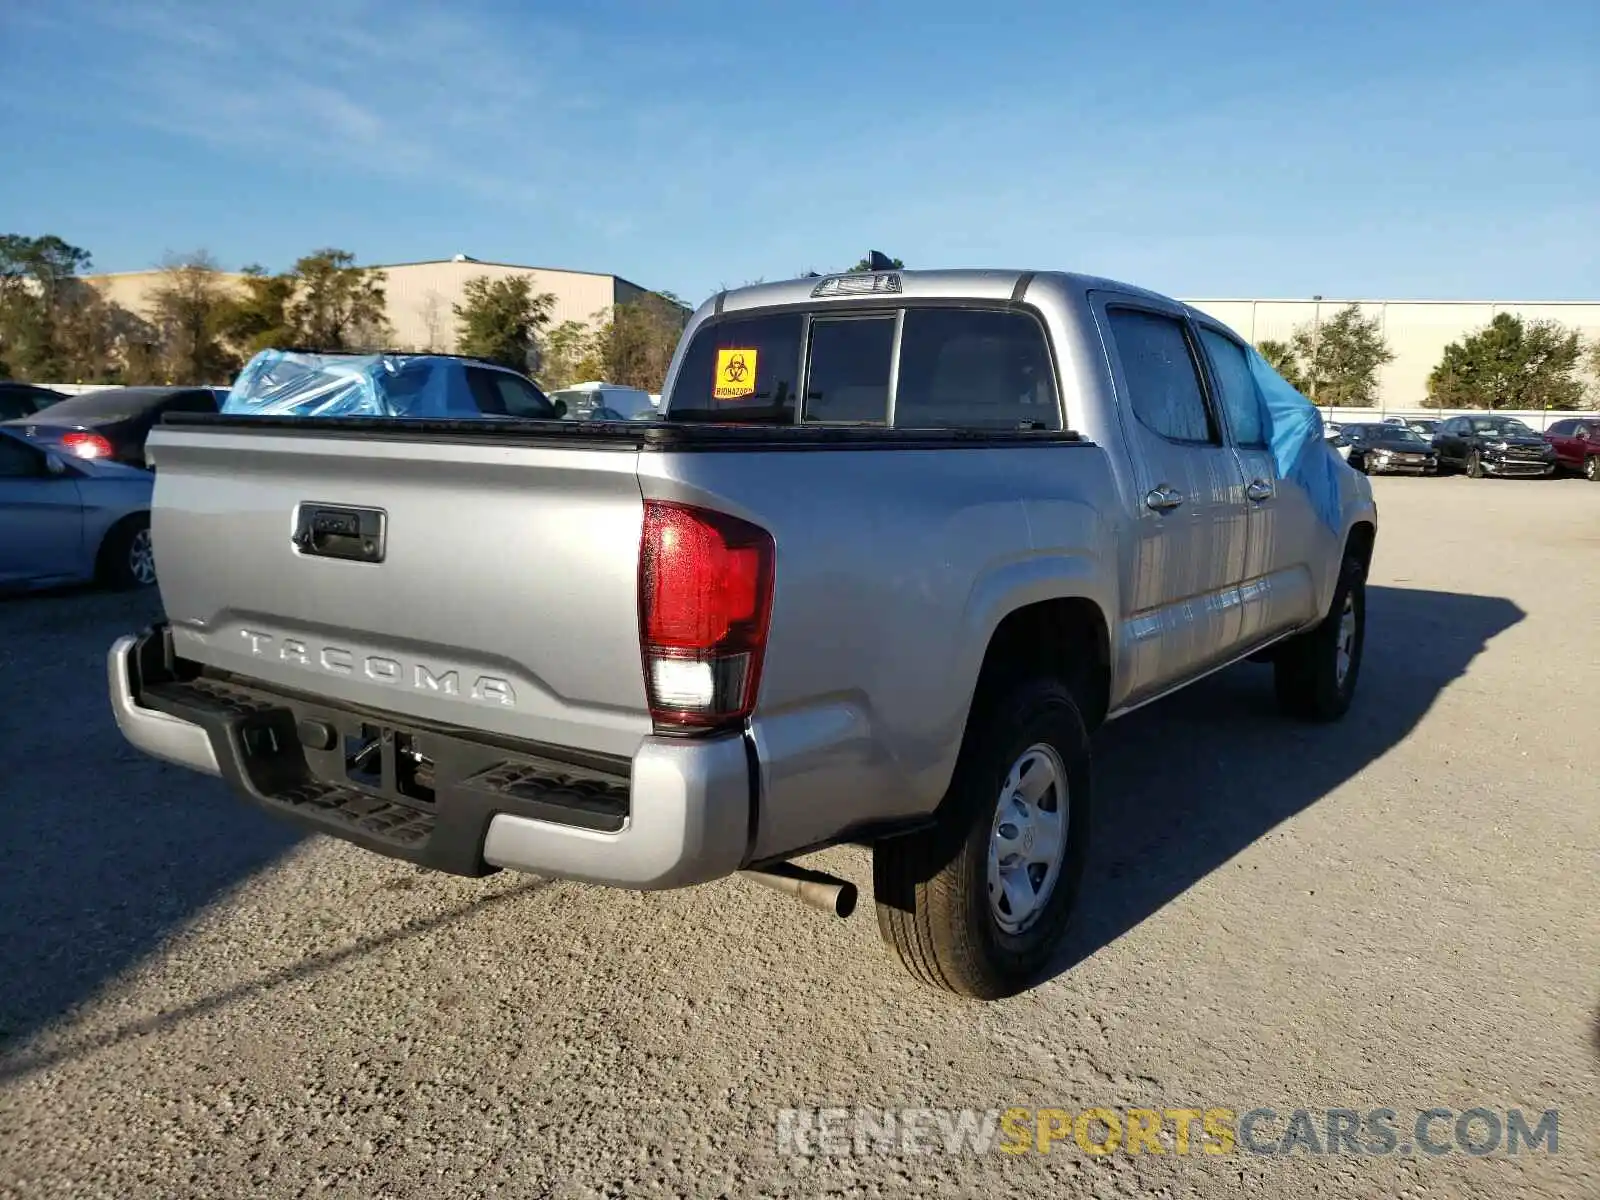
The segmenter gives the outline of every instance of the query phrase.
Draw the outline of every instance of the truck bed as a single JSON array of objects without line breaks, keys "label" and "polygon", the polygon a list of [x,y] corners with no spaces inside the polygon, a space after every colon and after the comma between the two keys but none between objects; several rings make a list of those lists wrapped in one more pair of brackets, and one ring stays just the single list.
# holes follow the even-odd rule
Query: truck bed
[{"label": "truck bed", "polygon": [[[774,504],[787,508],[816,479],[835,477],[809,456],[817,451],[940,452],[1088,444],[1067,433],[1036,431],[975,432],[722,425],[264,417],[187,414],[164,421],[150,442],[157,468],[154,525],[160,583],[178,656],[247,679],[483,732],[611,755],[629,756],[652,727],[641,673],[636,578],[645,497],[691,497],[748,519],[772,521],[752,483],[765,481]],[[376,559],[319,556],[296,544],[296,519],[307,510],[335,515],[367,512]],[[687,465],[704,453],[714,456],[702,470]]]}]

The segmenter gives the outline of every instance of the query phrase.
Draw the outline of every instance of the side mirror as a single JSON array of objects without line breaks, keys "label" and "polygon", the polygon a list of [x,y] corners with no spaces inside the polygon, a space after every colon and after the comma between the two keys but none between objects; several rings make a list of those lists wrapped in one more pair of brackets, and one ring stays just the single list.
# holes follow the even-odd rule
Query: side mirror
[{"label": "side mirror", "polygon": [[67,465],[58,455],[52,452],[47,452],[45,456],[45,463],[48,474],[55,477],[65,477],[69,472]]},{"label": "side mirror", "polygon": [[553,401],[553,406],[557,417],[565,417],[567,410],[566,402],[562,399],[557,399]]}]

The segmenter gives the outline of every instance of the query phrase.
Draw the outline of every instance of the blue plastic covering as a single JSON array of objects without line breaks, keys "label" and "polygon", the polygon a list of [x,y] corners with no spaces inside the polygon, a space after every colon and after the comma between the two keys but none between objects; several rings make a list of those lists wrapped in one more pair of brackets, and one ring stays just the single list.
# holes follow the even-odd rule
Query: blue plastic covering
[{"label": "blue plastic covering", "polygon": [[1305,491],[1321,521],[1337,533],[1342,529],[1339,472],[1348,468],[1326,440],[1322,415],[1309,399],[1292,386],[1252,347],[1248,352],[1251,370],[1263,403],[1278,478],[1297,484]]},{"label": "blue plastic covering", "polygon": [[462,362],[454,358],[431,355],[338,355],[262,350],[247,363],[234,382],[221,410],[227,414],[313,416],[361,416],[439,418],[478,418],[481,414],[472,396]]}]

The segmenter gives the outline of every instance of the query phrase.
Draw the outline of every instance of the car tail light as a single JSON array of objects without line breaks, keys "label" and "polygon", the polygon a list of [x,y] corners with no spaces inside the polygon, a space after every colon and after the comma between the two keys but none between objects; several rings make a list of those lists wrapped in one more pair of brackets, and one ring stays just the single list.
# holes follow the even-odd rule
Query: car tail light
[{"label": "car tail light", "polygon": [[646,501],[638,577],[641,647],[649,708],[657,726],[688,729],[724,727],[742,722],[754,708],[771,612],[775,550],[771,534],[755,525],[718,512],[670,502]]},{"label": "car tail light", "polygon": [[112,444],[103,436],[90,432],[75,431],[64,434],[61,440],[63,447],[76,456],[88,459],[107,458],[111,457],[113,452]]}]

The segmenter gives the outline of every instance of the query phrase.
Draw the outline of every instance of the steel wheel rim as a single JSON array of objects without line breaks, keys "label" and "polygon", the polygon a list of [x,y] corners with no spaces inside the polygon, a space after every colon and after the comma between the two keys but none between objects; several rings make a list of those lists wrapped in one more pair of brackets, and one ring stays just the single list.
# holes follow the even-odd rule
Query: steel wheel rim
[{"label": "steel wheel rim", "polygon": [[1585,463],[1585,473],[1588,479],[1592,481],[1600,480],[1600,457],[1589,457]]},{"label": "steel wheel rim", "polygon": [[1356,615],[1353,595],[1347,593],[1340,619],[1336,652],[1336,681],[1342,689],[1348,678],[1353,661],[1356,630]]},{"label": "steel wheel rim", "polygon": [[1042,914],[1059,879],[1064,859],[1070,814],[1070,799],[1065,766],[1055,748],[1038,742],[1023,752],[1010,767],[995,806],[988,847],[987,892],[991,915],[1002,932],[1013,936],[1026,932]]},{"label": "steel wheel rim", "polygon": [[137,531],[131,540],[128,555],[128,563],[131,574],[138,583],[146,585],[154,583],[156,578],[151,532],[147,527]]}]

